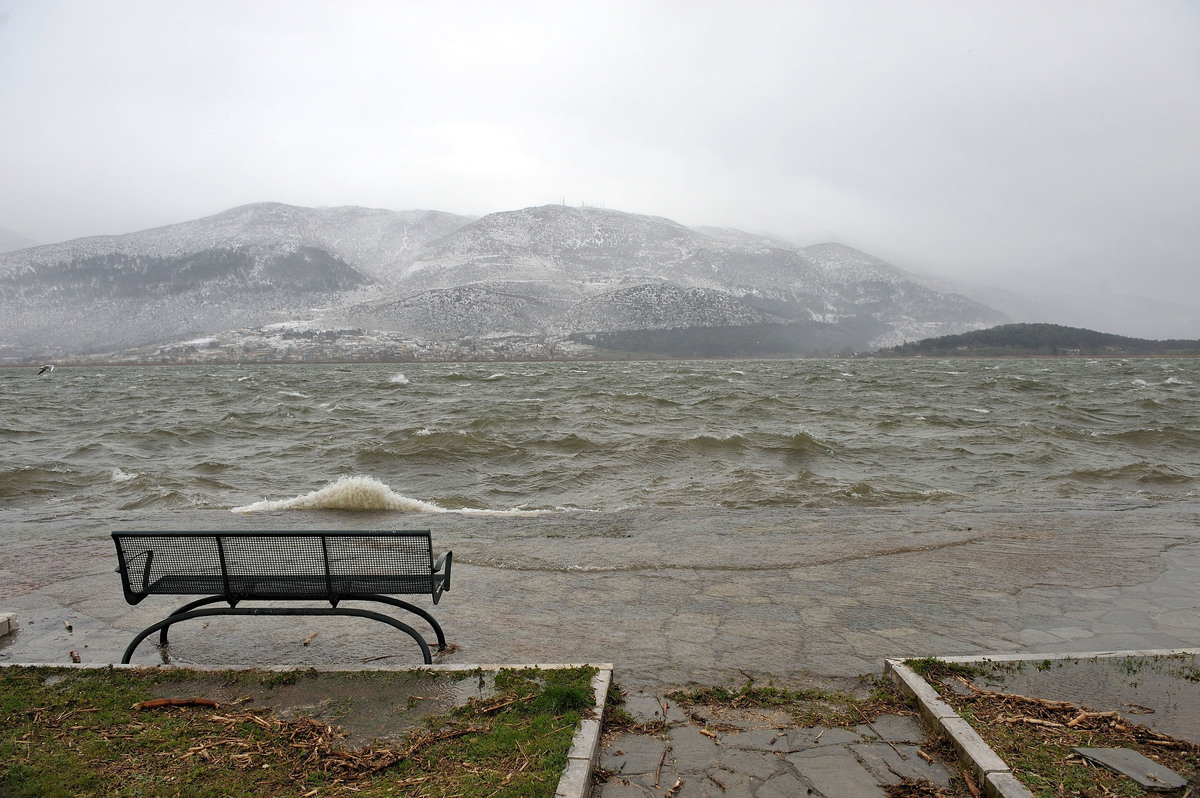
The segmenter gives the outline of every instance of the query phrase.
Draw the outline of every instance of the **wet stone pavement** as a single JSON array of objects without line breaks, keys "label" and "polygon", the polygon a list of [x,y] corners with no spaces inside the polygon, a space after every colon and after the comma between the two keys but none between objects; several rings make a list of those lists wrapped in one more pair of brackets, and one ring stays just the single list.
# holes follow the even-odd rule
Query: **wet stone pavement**
[{"label": "wet stone pavement", "polygon": [[[935,756],[930,763],[917,752],[926,733],[915,716],[885,715],[855,728],[798,727],[788,713],[773,710],[681,707],[667,701],[666,729],[657,735],[620,732],[607,738],[598,764],[601,782],[593,788],[592,798],[704,798],[778,798],[802,796],[817,798],[886,798],[885,785],[924,780],[938,787],[950,787],[951,773]],[[637,722],[652,722],[663,718],[662,706],[651,694],[639,693],[629,696],[624,707]]]}]

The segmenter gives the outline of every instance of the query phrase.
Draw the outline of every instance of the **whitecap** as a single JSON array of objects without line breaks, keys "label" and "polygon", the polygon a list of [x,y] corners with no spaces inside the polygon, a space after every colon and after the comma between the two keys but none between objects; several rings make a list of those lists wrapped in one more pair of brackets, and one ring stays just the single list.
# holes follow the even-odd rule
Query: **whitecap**
[{"label": "whitecap", "polygon": [[990,410],[981,408],[970,408],[971,411],[980,414],[990,414],[991,412]]},{"label": "whitecap", "polygon": [[485,381],[493,381],[502,379],[506,376],[499,373],[495,373],[483,379]]},{"label": "whitecap", "polygon": [[389,486],[377,479],[366,476],[343,476],[323,488],[288,499],[262,501],[230,509],[236,513],[267,512],[288,510],[396,511],[422,513],[456,513],[470,515],[497,516],[540,516],[544,511],[518,510],[448,509],[434,503],[408,497],[393,491]]},{"label": "whitecap", "polygon": [[403,385],[408,385],[410,382],[408,378],[402,373],[397,373],[391,377],[388,381],[390,384]]},{"label": "whitecap", "polygon": [[137,473],[131,473],[123,471],[121,468],[115,468],[112,473],[111,477],[111,481],[115,483],[121,483],[130,481],[135,479],[140,475]]},{"label": "whitecap", "polygon": [[312,397],[302,393],[291,391],[280,391],[277,395],[293,398],[304,399],[308,399]]}]

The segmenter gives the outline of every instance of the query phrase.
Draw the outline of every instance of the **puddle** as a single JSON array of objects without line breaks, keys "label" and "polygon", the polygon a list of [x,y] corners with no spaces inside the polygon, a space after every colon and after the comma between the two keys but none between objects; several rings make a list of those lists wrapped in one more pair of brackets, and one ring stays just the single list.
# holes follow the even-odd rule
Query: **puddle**
[{"label": "puddle", "polygon": [[308,716],[347,730],[345,745],[352,748],[362,747],[372,742],[398,739],[429,716],[445,714],[475,698],[487,698],[493,694],[493,673],[481,673],[413,671],[375,671],[371,672],[298,672],[285,675],[259,673],[234,678],[194,674],[180,681],[160,684],[155,689],[156,697],[200,696],[216,700],[223,706],[234,705],[243,710],[269,709],[280,719]]},{"label": "puddle", "polygon": [[988,676],[974,679],[975,683],[983,688],[1041,698],[1071,701],[1095,711],[1117,711],[1130,720],[1176,738],[1200,744],[1200,661],[1192,653],[1167,656],[1147,657],[1139,656],[1068,660],[1027,661],[1019,665],[999,669]]}]

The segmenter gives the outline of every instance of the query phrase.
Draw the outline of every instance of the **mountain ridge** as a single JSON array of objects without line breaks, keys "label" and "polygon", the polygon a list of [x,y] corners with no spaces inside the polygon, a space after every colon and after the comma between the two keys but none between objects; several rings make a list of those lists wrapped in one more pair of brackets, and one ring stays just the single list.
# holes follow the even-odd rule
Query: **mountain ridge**
[{"label": "mountain ridge", "polygon": [[[927,335],[983,328],[1007,319],[999,312],[961,296],[932,291],[887,262],[835,242],[803,247],[726,228],[692,229],[666,218],[605,209],[547,205],[471,217],[436,211],[392,211],[351,206],[309,208],[269,202],[239,206],[208,217],[117,236],[90,237],[0,254],[0,356],[8,359],[101,351],[300,320],[329,327],[365,327],[392,334],[444,340],[526,335],[560,341],[638,331],[705,329],[704,340],[719,340],[722,330],[794,325],[789,335],[759,335],[768,342],[789,341],[784,351],[763,350],[760,354],[809,355],[802,330],[821,329],[819,349],[873,349]],[[653,335],[640,335],[639,342],[653,344]]]}]

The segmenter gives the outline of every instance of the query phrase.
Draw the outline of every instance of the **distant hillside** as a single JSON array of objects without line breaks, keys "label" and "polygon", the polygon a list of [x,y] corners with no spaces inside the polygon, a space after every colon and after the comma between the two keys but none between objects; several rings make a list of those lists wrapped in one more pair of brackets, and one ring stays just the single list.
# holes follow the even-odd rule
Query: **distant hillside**
[{"label": "distant hillside", "polygon": [[1147,340],[1058,325],[1032,323],[1028,324],[1012,324],[912,342],[878,353],[882,355],[909,356],[1071,356],[1200,355],[1200,340]]},{"label": "distant hillside", "polygon": [[568,343],[603,356],[630,351],[671,356],[790,356],[872,350],[934,335],[979,329],[1011,319],[961,295],[940,293],[915,283],[906,273],[868,254],[832,242],[804,248],[732,230],[697,231],[667,219],[604,209],[546,205],[474,218],[433,211],[392,211],[355,207],[307,208],[259,202],[200,219],[124,235],[87,238],[0,254],[0,362],[112,354],[213,338],[252,339],[278,325],[300,324],[311,334],[361,329],[378,341],[401,339],[459,345],[484,353],[493,342],[544,346],[555,352]]}]

